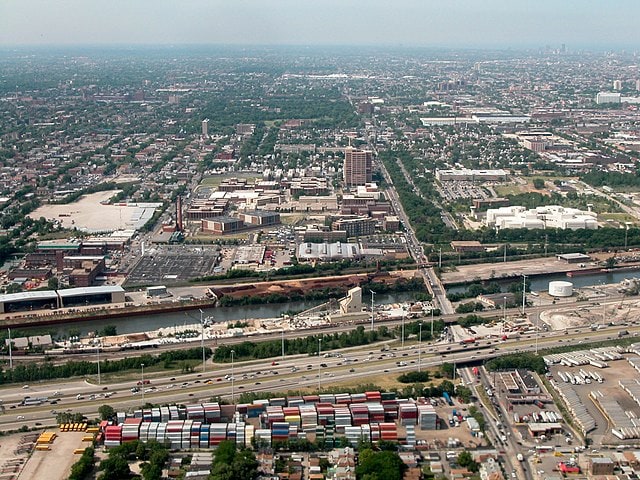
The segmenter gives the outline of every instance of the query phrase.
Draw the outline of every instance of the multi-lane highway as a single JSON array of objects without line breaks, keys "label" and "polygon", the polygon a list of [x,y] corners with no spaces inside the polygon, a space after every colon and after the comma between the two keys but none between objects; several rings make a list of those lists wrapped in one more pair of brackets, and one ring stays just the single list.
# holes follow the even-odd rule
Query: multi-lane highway
[{"label": "multi-lane highway", "polygon": [[[140,387],[144,392],[144,402],[159,403],[195,403],[219,396],[236,399],[243,392],[282,392],[304,388],[315,389],[330,385],[353,385],[366,382],[374,383],[380,375],[401,373],[405,371],[434,366],[447,362],[463,365],[510,353],[535,350],[535,343],[532,336],[510,340],[484,339],[466,347],[456,344],[423,344],[420,354],[416,343],[406,345],[404,349],[396,347],[383,352],[380,344],[330,352],[342,356],[293,356],[275,360],[275,364],[270,360],[237,362],[233,365],[208,365],[208,372],[183,375],[146,371],[145,376],[151,383]],[[89,383],[82,379],[2,387],[0,394],[6,412],[0,418],[0,425],[5,429],[16,428],[24,424],[53,423],[54,412],[70,410],[94,417],[100,404],[108,404],[117,409],[139,407],[142,403],[142,392],[131,393],[141,376],[135,375],[99,385]],[[620,327],[615,326],[592,332],[589,328],[541,333],[538,342],[540,348],[615,338]],[[49,402],[39,406],[18,406],[26,395],[33,397],[49,397]],[[640,332],[640,326],[624,327],[633,335]]]}]

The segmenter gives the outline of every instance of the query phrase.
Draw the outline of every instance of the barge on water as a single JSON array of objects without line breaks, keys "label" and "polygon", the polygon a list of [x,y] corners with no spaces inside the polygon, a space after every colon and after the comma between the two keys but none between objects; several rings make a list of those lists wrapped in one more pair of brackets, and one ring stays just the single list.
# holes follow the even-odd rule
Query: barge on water
[{"label": "barge on water", "polygon": [[216,299],[212,299],[171,302],[165,302],[148,305],[132,305],[107,308],[103,307],[75,308],[74,311],[61,313],[55,312],[42,312],[36,313],[28,312],[11,314],[0,319],[0,328],[21,328],[79,322],[90,320],[98,320],[134,316],[140,316],[215,307]]},{"label": "barge on water", "polygon": [[579,270],[574,270],[566,272],[566,276],[569,277],[581,276],[586,275],[591,275],[599,273],[606,272],[607,270],[601,267],[595,267],[591,268],[583,268]]}]

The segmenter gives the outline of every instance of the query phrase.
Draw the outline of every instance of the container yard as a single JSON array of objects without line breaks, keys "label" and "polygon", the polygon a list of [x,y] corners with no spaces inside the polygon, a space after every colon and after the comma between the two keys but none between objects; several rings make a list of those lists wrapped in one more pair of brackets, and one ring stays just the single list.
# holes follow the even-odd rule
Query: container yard
[{"label": "container yard", "polygon": [[[435,407],[429,402],[395,398],[395,393],[384,393],[373,391],[360,394],[321,394],[257,400],[250,404],[241,404],[230,406],[214,403],[171,406],[135,410],[129,413],[118,412],[114,424],[103,425],[104,446],[108,448],[120,445],[124,442],[136,440],[147,441],[151,439],[168,443],[175,449],[213,448],[224,440],[233,440],[237,445],[250,446],[255,443],[266,445],[297,439],[315,440],[323,439],[326,444],[333,445],[337,437],[345,437],[354,444],[359,440],[375,442],[381,440],[397,441],[404,444],[415,444],[418,438],[432,437],[440,427],[447,430],[443,434],[467,437],[473,436],[466,426],[452,434],[447,425],[439,420]],[[462,422],[466,417],[459,410],[456,414],[456,421]]]}]

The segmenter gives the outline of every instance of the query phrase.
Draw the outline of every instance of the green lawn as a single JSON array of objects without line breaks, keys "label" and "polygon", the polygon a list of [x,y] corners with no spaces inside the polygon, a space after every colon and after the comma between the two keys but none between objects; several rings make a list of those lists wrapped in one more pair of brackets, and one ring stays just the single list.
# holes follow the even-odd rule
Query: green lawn
[{"label": "green lawn", "polygon": [[637,219],[629,214],[623,213],[603,213],[598,215],[598,219],[601,221],[611,220],[620,224],[621,225],[625,225],[625,222],[629,222],[635,225],[637,223]]}]

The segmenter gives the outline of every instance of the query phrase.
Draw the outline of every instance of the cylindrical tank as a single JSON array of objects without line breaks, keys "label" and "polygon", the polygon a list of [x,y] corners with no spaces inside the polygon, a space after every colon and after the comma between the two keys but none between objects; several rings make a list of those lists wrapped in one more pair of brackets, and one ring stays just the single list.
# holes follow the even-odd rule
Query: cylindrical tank
[{"label": "cylindrical tank", "polygon": [[573,283],[566,281],[550,281],[549,284],[549,290],[548,288],[549,295],[556,297],[570,297],[573,293]]}]

